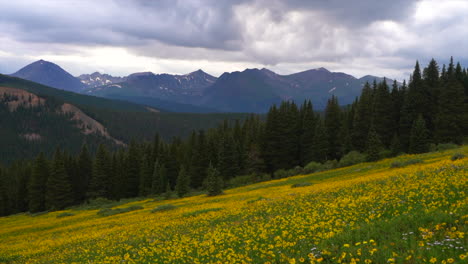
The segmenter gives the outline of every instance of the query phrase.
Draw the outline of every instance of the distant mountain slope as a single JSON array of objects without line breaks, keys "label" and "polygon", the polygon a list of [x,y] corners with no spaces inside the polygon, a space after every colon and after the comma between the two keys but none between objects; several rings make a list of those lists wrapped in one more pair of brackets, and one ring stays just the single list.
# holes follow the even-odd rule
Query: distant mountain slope
[{"label": "distant mountain slope", "polygon": [[83,74],[77,77],[81,82],[84,85],[88,88],[92,88],[111,84],[118,83],[122,82],[126,80],[126,77],[115,77],[108,74],[102,74],[98,72],[95,72],[91,74]]},{"label": "distant mountain slope", "polygon": [[199,98],[202,94],[204,90],[215,82],[216,78],[200,70],[184,75],[156,74],[149,72],[135,73],[128,76],[124,82],[116,83],[93,88],[88,88],[83,93],[106,97],[110,95],[114,95],[134,97],[151,97],[179,103],[191,103],[194,98]]},{"label": "distant mountain slope", "polygon": [[256,69],[248,69],[242,72],[225,73],[219,77],[217,81],[211,86],[207,88],[201,101],[201,105],[215,108],[222,111],[231,112],[266,112],[271,105],[280,103],[284,99],[289,98],[282,98],[279,92],[281,85],[279,82],[275,82],[271,76],[269,76],[267,72]]},{"label": "distant mountain slope", "polygon": [[117,94],[107,94],[105,98],[120,100],[131,102],[157,108],[162,111],[168,112],[185,113],[212,113],[219,112],[219,110],[212,108],[201,106],[197,106],[189,104],[180,103],[162,100],[162,99],[152,97],[136,96],[125,96]]},{"label": "distant mountain slope", "polygon": [[5,87],[0,84],[0,161],[3,163],[19,158],[23,159],[32,157],[40,151],[51,154],[57,146],[64,147],[73,152],[77,152],[84,142],[88,142],[93,150],[100,143],[104,143],[108,145],[125,145],[124,143],[112,137],[105,126],[88,115],[76,106],[69,103],[62,102],[52,97],[41,97],[35,94],[19,88]]},{"label": "distant mountain slope", "polygon": [[[18,78],[0,74],[0,88],[9,89],[9,94],[13,90],[22,92],[12,97],[4,96],[4,92],[0,91],[0,156],[0,162],[7,162],[19,158],[33,157],[41,151],[51,154],[58,145],[74,153],[78,151],[82,144],[86,142],[94,147],[102,143],[115,147],[127,144],[132,140],[141,141],[152,140],[157,133],[164,139],[169,140],[175,137],[187,137],[195,130],[205,129],[216,126],[224,120],[232,122],[237,119],[245,119],[249,114],[227,114],[217,113],[213,114],[179,113],[163,112],[158,108],[121,101],[79,94],[53,88]],[[27,106],[31,103],[36,105],[39,101],[44,102],[47,108],[39,110]],[[75,125],[78,118],[82,125]],[[68,115],[59,114],[67,111]],[[21,105],[26,106],[17,108]]]},{"label": "distant mountain slope", "polygon": [[[66,77],[75,82],[79,80],[81,87],[87,87],[79,91],[84,94],[148,105],[163,110],[177,112],[194,112],[198,113],[211,112],[251,112],[262,113],[267,111],[271,106],[285,100],[293,100],[300,103],[306,100],[311,100],[315,109],[320,110],[324,109],[328,99],[332,94],[338,97],[339,103],[343,105],[350,104],[360,93],[362,88],[366,82],[380,81],[384,78],[368,75],[359,79],[345,73],[337,72],[332,72],[324,68],[313,69],[288,75],[281,75],[267,69],[248,69],[241,72],[224,73],[218,79],[200,70],[184,75],[156,74],[149,72],[135,73],[125,77],[115,77],[107,74],[95,73],[81,75],[77,78],[70,79],[70,75],[54,64],[43,61],[38,61],[20,70],[16,75],[31,78],[27,73],[34,73],[36,77],[31,79],[42,80],[47,79],[49,83],[59,84]],[[63,86],[72,87],[72,85],[59,85]],[[388,80],[388,84],[391,84],[392,80]]]},{"label": "distant mountain slope", "polygon": [[39,60],[28,65],[16,72],[12,76],[36,82],[45,85],[59,89],[76,92],[78,92],[85,87],[80,81],[80,80],[74,77],[59,66],[53,63],[43,60]]},{"label": "distant mountain slope", "polygon": [[366,81],[372,82],[376,78],[378,82],[384,78],[371,76],[367,76],[363,79],[358,79],[350,75],[339,72],[331,72],[324,68],[319,68],[288,75],[279,75],[267,69],[248,69],[242,72],[224,73],[213,85],[206,89],[202,98],[200,105],[213,107],[222,111],[245,112],[266,112],[272,104],[277,103],[283,100],[293,100],[301,104],[304,100],[311,100],[316,109],[324,109],[328,99],[332,94],[337,96],[341,105],[350,104],[360,93]]},{"label": "distant mountain slope", "polygon": [[147,112],[147,110],[144,106],[128,102],[116,100],[112,100],[104,98],[80,94],[53,88],[35,82],[22,79],[0,74],[0,86],[10,87],[22,89],[41,96],[47,96],[52,97],[77,105],[119,111],[126,111]]}]

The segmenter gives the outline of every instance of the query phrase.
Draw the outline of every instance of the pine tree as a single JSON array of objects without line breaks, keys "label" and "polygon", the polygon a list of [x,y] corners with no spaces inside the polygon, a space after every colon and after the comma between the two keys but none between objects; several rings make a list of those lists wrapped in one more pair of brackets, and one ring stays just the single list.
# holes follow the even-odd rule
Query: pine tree
[{"label": "pine tree", "polygon": [[140,170],[139,191],[139,196],[146,196],[150,194],[151,192],[152,183],[153,167],[151,159],[151,154],[147,153],[143,155],[143,156],[140,163]]},{"label": "pine tree", "polygon": [[328,148],[327,137],[324,125],[322,120],[318,118],[316,122],[316,126],[314,134],[313,145],[312,151],[313,161],[320,162],[324,162],[327,160]]},{"label": "pine tree", "polygon": [[167,172],[165,166],[158,161],[160,160],[157,160],[154,165],[153,175],[152,180],[152,192],[155,194],[163,194],[166,190],[167,186],[169,183],[167,177]]},{"label": "pine tree", "polygon": [[237,142],[235,142],[232,135],[228,134],[222,136],[220,142],[218,158],[218,167],[219,171],[226,181],[227,180],[238,175],[240,169],[238,163],[236,152]]},{"label": "pine tree", "polygon": [[72,180],[72,184],[74,191],[74,197],[75,203],[79,203],[83,202],[86,198],[87,189],[89,185],[90,179],[92,178],[92,174],[93,162],[88,150],[87,144],[84,144],[81,149],[80,153],[78,157],[76,179]]},{"label": "pine tree", "polygon": [[[277,107],[274,104],[270,109],[268,113],[264,131],[262,139],[261,138],[262,147],[261,151],[263,160],[265,161],[266,171],[271,174],[278,169],[281,168],[279,162],[282,158],[282,154],[277,151],[281,143],[282,137],[281,133],[278,128],[281,126],[280,121],[279,115]],[[222,171],[219,172],[223,173]]]},{"label": "pine tree", "polygon": [[111,162],[108,151],[102,143],[98,148],[93,166],[93,170],[92,177],[88,189],[87,195],[88,199],[94,199],[100,197],[105,198],[109,198],[110,181],[109,180],[110,162]]},{"label": "pine tree", "polygon": [[367,144],[367,152],[366,150],[367,156],[367,160],[370,161],[375,161],[380,159],[380,154],[383,148],[382,142],[381,141],[378,135],[373,126],[371,126],[369,132]]},{"label": "pine tree", "polygon": [[8,198],[6,191],[6,187],[4,181],[3,169],[0,166],[0,216],[4,216],[9,214],[10,212],[10,208]]},{"label": "pine tree", "polygon": [[354,116],[354,125],[351,133],[351,137],[354,149],[362,152],[366,149],[367,135],[368,135],[372,117],[372,102],[373,98],[372,89],[369,83],[367,81],[362,91],[361,95],[357,104],[356,109]]},{"label": "pine tree", "polygon": [[113,185],[113,189],[114,191],[113,196],[115,200],[119,200],[122,198],[126,197],[126,192],[127,188],[126,184],[127,180],[126,175],[127,170],[126,163],[126,156],[125,152],[121,149],[119,149],[115,155],[115,162],[113,166],[115,175],[116,176],[112,177],[114,180]]},{"label": "pine tree", "polygon": [[261,156],[261,154],[259,148],[257,144],[252,144],[247,154],[247,162],[246,167],[247,165],[247,173],[252,174],[258,174],[264,171],[265,169],[265,165],[264,161]]},{"label": "pine tree", "polygon": [[139,183],[140,173],[140,152],[138,147],[136,143],[132,141],[129,146],[126,159],[126,164],[125,181],[125,185],[124,185],[126,189],[123,197],[136,197],[138,194]]},{"label": "pine tree", "polygon": [[372,122],[376,131],[384,146],[389,146],[391,142],[390,143],[392,135],[396,132],[392,130],[394,125],[392,113],[393,109],[392,101],[387,83],[385,77],[382,83],[378,84],[377,89],[374,96],[373,105],[373,115]]},{"label": "pine tree", "polygon": [[206,177],[206,168],[209,162],[207,152],[208,148],[204,131],[199,131],[194,144],[193,152],[190,158],[190,169],[192,178],[191,180],[191,184],[193,188],[198,188],[202,186],[203,181]]},{"label": "pine tree", "polygon": [[172,194],[172,192],[171,187],[169,182],[167,182],[165,190],[165,194],[164,195],[166,200],[170,199]]},{"label": "pine tree", "polygon": [[423,71],[424,85],[427,87],[430,98],[429,97],[430,102],[429,107],[426,111],[426,125],[429,131],[429,132],[434,131],[435,122],[435,118],[438,111],[438,100],[441,91],[441,87],[439,69],[437,62],[432,58],[429,64]]},{"label": "pine tree", "polygon": [[429,151],[429,146],[428,131],[426,127],[424,118],[420,114],[417,119],[414,122],[411,131],[409,153],[413,153],[415,154],[420,153],[424,153]]},{"label": "pine tree", "polygon": [[409,145],[410,136],[412,125],[414,121],[419,116],[417,115],[422,115],[426,122],[430,119],[428,112],[428,109],[431,109],[431,95],[428,87],[424,83],[422,79],[420,68],[418,62],[416,62],[415,68],[403,103],[400,121],[400,141],[404,150],[408,149]]},{"label": "pine tree", "polygon": [[176,183],[175,189],[179,197],[182,197],[189,192],[190,184],[190,176],[188,175],[186,170],[184,166],[182,166],[179,172]]},{"label": "pine tree", "polygon": [[303,106],[301,118],[302,118],[301,126],[300,145],[299,143],[300,149],[300,156],[299,160],[301,166],[305,166],[308,163],[313,160],[313,141],[316,124],[315,117],[311,101],[310,100],[305,102]]},{"label": "pine tree", "polygon": [[395,133],[391,142],[390,148],[392,156],[395,156],[401,153],[401,145],[398,137]]},{"label": "pine tree", "polygon": [[328,152],[327,157],[332,160],[334,159],[338,159],[342,156],[341,149],[341,140],[339,135],[342,122],[341,119],[341,113],[337,97],[333,96],[328,102],[325,111],[325,129],[327,137],[327,141],[328,145],[327,148]]},{"label": "pine tree", "polygon": [[210,163],[208,168],[207,171],[207,175],[206,182],[208,194],[210,196],[214,196],[222,194],[222,189],[223,183],[220,175],[217,169],[213,167],[211,163]]},{"label": "pine tree", "polygon": [[46,198],[45,196],[47,188],[47,180],[49,176],[49,167],[46,159],[42,151],[37,157],[34,164],[29,184],[28,195],[29,193],[29,210],[31,213],[45,211],[46,207]]},{"label": "pine tree", "polygon": [[66,173],[63,157],[61,151],[57,150],[54,155],[51,172],[48,178],[47,184],[46,201],[46,209],[59,210],[63,209],[67,206],[71,205],[73,201],[71,185],[69,176]]},{"label": "pine tree", "polygon": [[402,87],[401,85],[401,90],[398,86],[398,84],[395,79],[392,86],[392,90],[390,95],[392,104],[391,117],[392,122],[390,130],[393,131],[394,135],[398,135],[399,131],[400,116],[402,104],[403,104],[404,96],[405,91],[406,93],[406,82],[404,81]]},{"label": "pine tree", "polygon": [[436,116],[435,127],[435,135],[437,143],[446,143],[450,142],[454,143],[461,144],[463,139],[464,133],[463,129],[466,122],[468,122],[467,118],[467,105],[464,100],[464,93],[462,84],[457,80],[453,63],[453,59],[452,59],[447,71],[445,84],[440,92],[438,108],[438,112]]}]

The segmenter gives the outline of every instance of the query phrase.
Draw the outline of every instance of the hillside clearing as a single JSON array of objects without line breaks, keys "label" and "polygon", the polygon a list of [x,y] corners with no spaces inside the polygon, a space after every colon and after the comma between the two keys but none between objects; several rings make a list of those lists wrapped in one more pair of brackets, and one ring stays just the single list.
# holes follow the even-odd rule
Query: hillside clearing
[{"label": "hillside clearing", "polygon": [[[112,209],[142,206],[142,210],[135,210],[103,217],[98,214],[99,209],[85,210],[78,208],[33,216],[26,214],[21,214],[0,218],[0,262],[15,263],[214,263],[318,263],[466,263],[467,252],[468,190],[467,158],[450,160],[455,153],[468,153],[468,146],[457,149],[420,155],[408,155],[372,163],[364,163],[340,169],[270,181],[225,191],[224,195],[213,197],[203,195],[166,201],[138,200],[116,206]],[[418,158],[424,162],[391,169],[392,162],[408,160]],[[153,209],[169,204],[171,209],[152,213]],[[290,188],[295,184],[301,188]]]}]

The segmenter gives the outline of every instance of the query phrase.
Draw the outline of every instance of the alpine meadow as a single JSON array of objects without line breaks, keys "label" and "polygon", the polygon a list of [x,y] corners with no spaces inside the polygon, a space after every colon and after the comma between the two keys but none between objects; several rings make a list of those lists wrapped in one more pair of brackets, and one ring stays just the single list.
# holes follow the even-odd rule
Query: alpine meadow
[{"label": "alpine meadow", "polygon": [[468,19],[468,2],[464,0],[324,1],[249,0],[237,1],[148,1],[126,0],[81,1],[25,0],[0,4],[0,39],[0,263],[153,263],[176,264],[233,263],[290,264],[341,263],[358,264],[468,263]]}]

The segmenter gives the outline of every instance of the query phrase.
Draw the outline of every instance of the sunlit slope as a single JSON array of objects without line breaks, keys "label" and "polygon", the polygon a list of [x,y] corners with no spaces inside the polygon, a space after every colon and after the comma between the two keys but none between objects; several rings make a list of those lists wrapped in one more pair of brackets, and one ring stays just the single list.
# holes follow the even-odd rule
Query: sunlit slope
[{"label": "sunlit slope", "polygon": [[[101,216],[96,213],[100,210],[69,210],[34,216],[24,214],[0,218],[0,262],[25,263],[215,263],[316,263],[467,263],[468,185],[467,158],[451,160],[455,153],[463,153],[467,156],[468,147],[416,156],[403,156],[374,163],[365,163],[346,168],[266,182],[226,191],[224,195],[216,197],[199,196],[165,201],[144,200],[118,205],[122,208],[140,205],[143,209],[110,216]],[[400,168],[391,168],[393,162],[418,159],[424,162]]]}]

